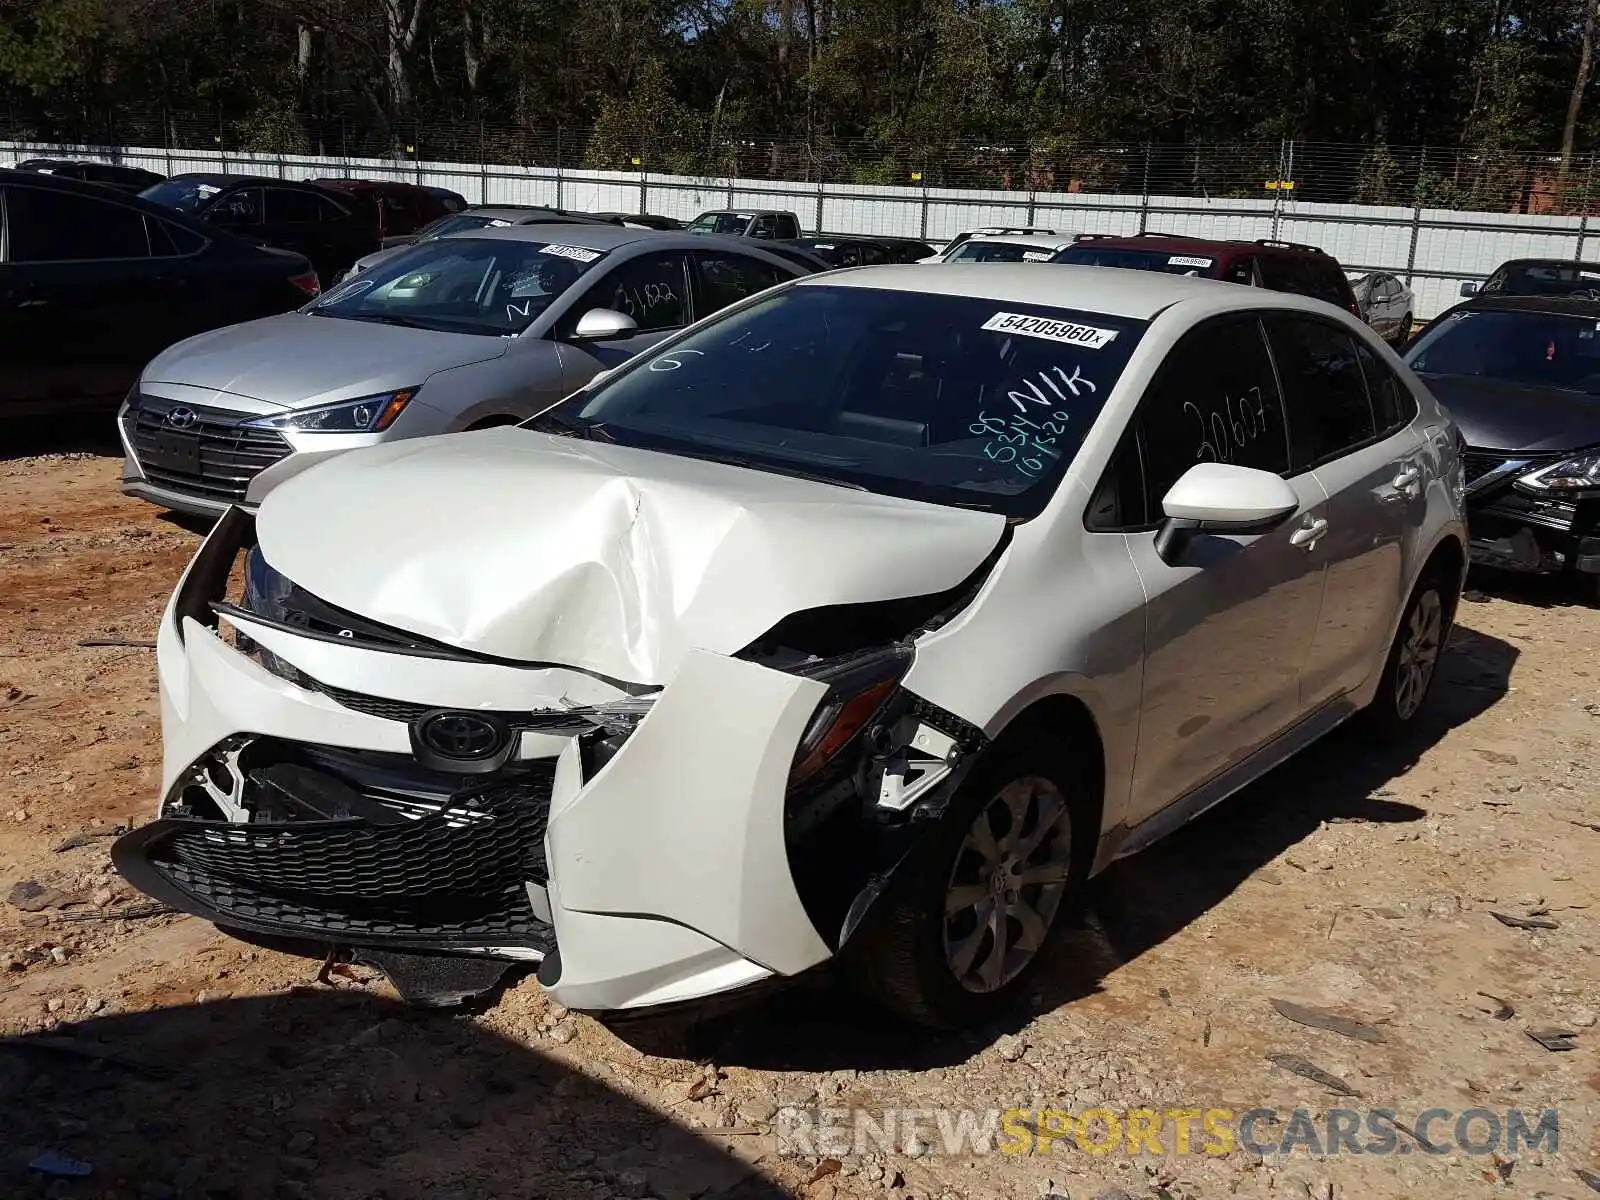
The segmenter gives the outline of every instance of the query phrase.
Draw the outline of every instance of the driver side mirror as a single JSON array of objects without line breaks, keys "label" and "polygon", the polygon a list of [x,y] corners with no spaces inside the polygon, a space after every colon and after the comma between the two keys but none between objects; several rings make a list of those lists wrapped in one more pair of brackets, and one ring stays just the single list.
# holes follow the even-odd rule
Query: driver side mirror
[{"label": "driver side mirror", "polygon": [[1175,565],[1181,558],[1190,539],[1197,533],[1238,534],[1261,532],[1277,526],[1299,509],[1299,498],[1284,480],[1271,472],[1234,465],[1210,462],[1196,464],[1181,476],[1163,498],[1162,505],[1165,518],[1156,534],[1155,549],[1165,563]]},{"label": "driver side mirror", "polygon": [[637,323],[629,316],[615,310],[603,308],[596,308],[585,312],[578,322],[571,336],[573,341],[599,341],[615,339],[632,335],[638,331]]},{"label": "driver side mirror", "polygon": [[1463,297],[1469,297],[1476,294],[1479,290],[1479,283],[1470,282],[1463,282],[1460,286],[1459,294]]}]

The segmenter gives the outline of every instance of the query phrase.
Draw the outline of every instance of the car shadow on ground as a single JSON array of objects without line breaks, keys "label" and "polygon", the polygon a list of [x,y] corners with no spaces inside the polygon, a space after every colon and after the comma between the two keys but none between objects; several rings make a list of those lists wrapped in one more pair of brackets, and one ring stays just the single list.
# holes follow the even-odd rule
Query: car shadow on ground
[{"label": "car shadow on ground", "polygon": [[[1506,694],[1518,651],[1502,640],[1456,626],[1421,723],[1401,744],[1377,744],[1358,720],[1348,723],[1158,844],[1114,865],[1090,883],[1077,927],[1069,930],[1024,1004],[995,1027],[944,1034],[908,1029],[876,1013],[822,975],[678,1042],[721,1063],[790,1070],[925,1069],[962,1063],[1000,1034],[1018,1029],[1036,1012],[1052,1010],[1099,991],[1104,975],[1160,944],[1204,915],[1259,869],[1328,822],[1357,822],[1375,826],[1419,821],[1427,811],[1384,796],[1385,785],[1411,768],[1446,733],[1480,715]],[[665,1035],[655,1043],[649,1023],[618,1033],[642,1048],[673,1045]],[[682,1040],[684,1030],[665,1027]]]},{"label": "car shadow on ground", "polygon": [[45,455],[82,454],[101,456],[121,456],[122,451],[113,410],[107,410],[52,416],[6,417],[0,424],[0,461]]},{"label": "car shadow on ground", "polygon": [[1491,598],[1536,608],[1592,607],[1582,594],[1579,582],[1572,578],[1560,575],[1541,575],[1511,571],[1474,564],[1468,579],[1465,595],[1468,604]]},{"label": "car shadow on ground", "polygon": [[419,1011],[363,993],[299,988],[289,993],[88,1019],[50,1034],[0,1039],[0,1193],[8,1197],[101,1195],[242,1200],[311,1196],[324,1200],[497,1200],[502,1197],[712,1196],[764,1200],[790,1195],[721,1146],[621,1093],[474,1022]]}]

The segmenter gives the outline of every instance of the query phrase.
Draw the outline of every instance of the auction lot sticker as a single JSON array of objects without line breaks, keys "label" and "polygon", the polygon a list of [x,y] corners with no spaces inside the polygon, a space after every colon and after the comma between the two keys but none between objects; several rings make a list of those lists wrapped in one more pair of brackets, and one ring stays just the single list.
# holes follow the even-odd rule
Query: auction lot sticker
[{"label": "auction lot sticker", "polygon": [[997,312],[980,327],[985,330],[1029,336],[1092,349],[1102,348],[1117,336],[1117,331],[1104,329],[1061,320],[1006,312]]}]

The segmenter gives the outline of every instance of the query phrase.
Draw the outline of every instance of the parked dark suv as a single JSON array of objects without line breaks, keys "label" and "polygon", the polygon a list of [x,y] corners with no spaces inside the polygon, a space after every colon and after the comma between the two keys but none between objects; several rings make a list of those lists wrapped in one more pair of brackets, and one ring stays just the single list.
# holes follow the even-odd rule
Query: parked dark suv
[{"label": "parked dark suv", "polygon": [[1080,234],[1073,245],[1059,252],[1051,261],[1066,264],[1118,267],[1213,278],[1321,299],[1360,316],[1359,306],[1350,284],[1337,260],[1315,246],[1271,240],[1245,241],[1218,241],[1151,232],[1129,237],[1095,234]]}]

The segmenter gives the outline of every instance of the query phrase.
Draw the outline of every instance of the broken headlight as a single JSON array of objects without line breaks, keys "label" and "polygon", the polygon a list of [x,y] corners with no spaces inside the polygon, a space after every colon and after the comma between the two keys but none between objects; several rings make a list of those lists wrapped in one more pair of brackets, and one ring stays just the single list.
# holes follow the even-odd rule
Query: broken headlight
[{"label": "broken headlight", "polygon": [[1556,492],[1567,493],[1590,491],[1600,491],[1600,450],[1592,450],[1539,469],[1521,477],[1516,486],[1544,493]]},{"label": "broken headlight", "polygon": [[795,668],[793,673],[825,683],[829,690],[820,703],[797,748],[789,782],[792,788],[817,774],[845,748],[885,705],[910,667],[914,656],[910,646],[894,645],[862,654],[827,660]]}]

